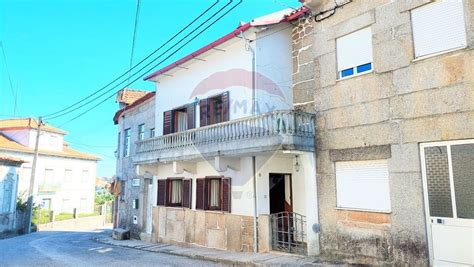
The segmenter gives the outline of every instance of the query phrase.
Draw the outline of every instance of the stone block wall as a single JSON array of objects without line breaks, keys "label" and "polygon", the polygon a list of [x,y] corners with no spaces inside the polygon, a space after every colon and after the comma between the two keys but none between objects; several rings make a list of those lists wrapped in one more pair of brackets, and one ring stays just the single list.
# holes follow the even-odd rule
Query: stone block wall
[{"label": "stone block wall", "polygon": [[[205,211],[199,211],[182,208],[158,207],[153,207],[153,227],[152,242],[159,242],[185,244],[195,246],[201,246],[225,250],[241,252],[253,252],[253,217],[249,216],[243,216],[221,212]],[[270,250],[269,237],[268,226],[269,220],[263,215],[259,233],[260,244],[259,252],[266,252]]]},{"label": "stone block wall", "polygon": [[[323,253],[338,253],[371,257],[383,262],[428,265],[428,249],[424,208],[419,143],[424,142],[474,138],[474,0],[464,0],[468,47],[442,54],[415,60],[411,25],[410,10],[431,1],[427,0],[376,0],[372,1],[354,0],[320,23],[309,19],[301,19],[294,29],[293,38],[293,85],[295,108],[317,113],[316,140],[319,214],[321,225],[321,249]],[[354,212],[337,209],[336,192],[335,162],[341,160],[365,160],[388,159],[391,213]],[[341,80],[337,80],[336,45],[337,38],[368,26],[372,28],[373,60],[373,72]],[[307,1],[314,14],[334,7],[334,1]],[[306,59],[306,48],[310,48],[312,60]],[[313,67],[307,66],[307,62],[311,62]]]}]

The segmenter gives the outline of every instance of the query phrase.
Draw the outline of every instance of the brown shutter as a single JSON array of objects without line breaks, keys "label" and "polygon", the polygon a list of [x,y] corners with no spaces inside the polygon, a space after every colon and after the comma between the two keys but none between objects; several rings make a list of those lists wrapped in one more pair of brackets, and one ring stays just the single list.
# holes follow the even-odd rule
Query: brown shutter
[{"label": "brown shutter", "polygon": [[204,206],[205,200],[204,202],[205,197],[206,197],[204,193],[205,191],[205,179],[203,178],[198,178],[200,179],[196,179],[196,209],[204,210],[205,208],[205,204]]},{"label": "brown shutter", "polygon": [[192,196],[192,179],[184,179],[183,182],[183,197],[182,206],[186,208],[191,208]]},{"label": "brown shutter", "polygon": [[188,119],[187,117],[188,123],[188,129],[194,129],[195,127],[195,105],[196,107],[195,103],[190,103],[192,104],[188,104],[187,109],[187,113]]},{"label": "brown shutter", "polygon": [[229,212],[231,212],[231,178],[222,178],[222,186],[221,195],[222,199],[221,206],[222,211]]},{"label": "brown shutter", "polygon": [[165,206],[166,204],[166,200],[167,184],[167,180],[158,180],[157,193],[157,205],[161,206]]},{"label": "brown shutter", "polygon": [[229,121],[230,117],[229,116],[230,102],[229,95],[229,91],[226,91],[228,92],[224,92],[221,96],[222,104],[222,122]]},{"label": "brown shutter", "polygon": [[208,99],[201,99],[199,103],[200,109],[200,127],[202,127],[208,125]]},{"label": "brown shutter", "polygon": [[163,114],[163,135],[165,135],[169,134],[173,132],[173,113],[170,109],[170,111],[165,111]]}]

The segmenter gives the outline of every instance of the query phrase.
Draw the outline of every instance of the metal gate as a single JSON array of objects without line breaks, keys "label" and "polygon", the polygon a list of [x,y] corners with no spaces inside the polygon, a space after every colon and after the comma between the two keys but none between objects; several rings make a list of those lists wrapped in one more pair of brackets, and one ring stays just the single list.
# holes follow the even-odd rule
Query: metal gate
[{"label": "metal gate", "polygon": [[306,216],[297,213],[291,212],[281,212],[270,215],[272,231],[272,249],[279,251],[304,255],[306,255],[307,250],[306,239]]}]

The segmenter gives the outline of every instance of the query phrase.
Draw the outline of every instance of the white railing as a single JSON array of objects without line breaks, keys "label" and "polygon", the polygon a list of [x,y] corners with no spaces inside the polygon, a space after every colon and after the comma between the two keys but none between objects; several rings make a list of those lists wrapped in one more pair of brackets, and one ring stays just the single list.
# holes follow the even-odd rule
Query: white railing
[{"label": "white railing", "polygon": [[241,141],[264,137],[279,136],[294,136],[309,137],[313,138],[315,135],[315,115],[303,112],[290,110],[276,111],[230,121],[167,135],[142,140],[137,142],[137,153],[144,153],[193,146],[197,146],[215,143],[243,140]]}]

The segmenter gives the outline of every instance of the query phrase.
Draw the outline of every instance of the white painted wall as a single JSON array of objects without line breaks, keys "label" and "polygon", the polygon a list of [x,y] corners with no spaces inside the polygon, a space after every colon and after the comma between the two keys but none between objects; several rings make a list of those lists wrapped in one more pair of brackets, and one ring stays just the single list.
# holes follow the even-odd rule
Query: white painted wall
[{"label": "white painted wall", "polygon": [[[197,98],[201,99],[229,91],[230,101],[230,107],[229,114],[230,120],[246,117],[252,115],[252,53],[245,48],[245,40],[238,38],[233,38],[218,48],[226,51],[212,50],[198,57],[206,61],[191,60],[181,66],[188,69],[175,68],[164,75],[159,76],[156,85],[156,123],[157,135],[163,135],[163,112],[191,103]],[[291,83],[292,75],[291,44],[291,31],[287,24],[281,24],[255,34],[250,31],[245,32],[247,38],[252,39],[258,39],[251,44],[256,53],[256,75],[263,78],[257,78],[256,92],[258,112],[263,113],[278,109],[288,109],[292,107],[292,98]],[[203,81],[214,86],[205,87],[214,89],[201,91],[197,94],[192,93]],[[199,107],[196,111],[196,126],[199,127]]]},{"label": "white painted wall", "polygon": [[[21,144],[34,150],[36,144],[36,140],[37,130],[35,129],[23,129],[21,130],[10,130],[2,131],[3,134]],[[53,151],[62,151],[63,147],[64,139],[64,135],[56,133],[45,131],[41,131],[40,139],[39,144],[39,149]]]}]

